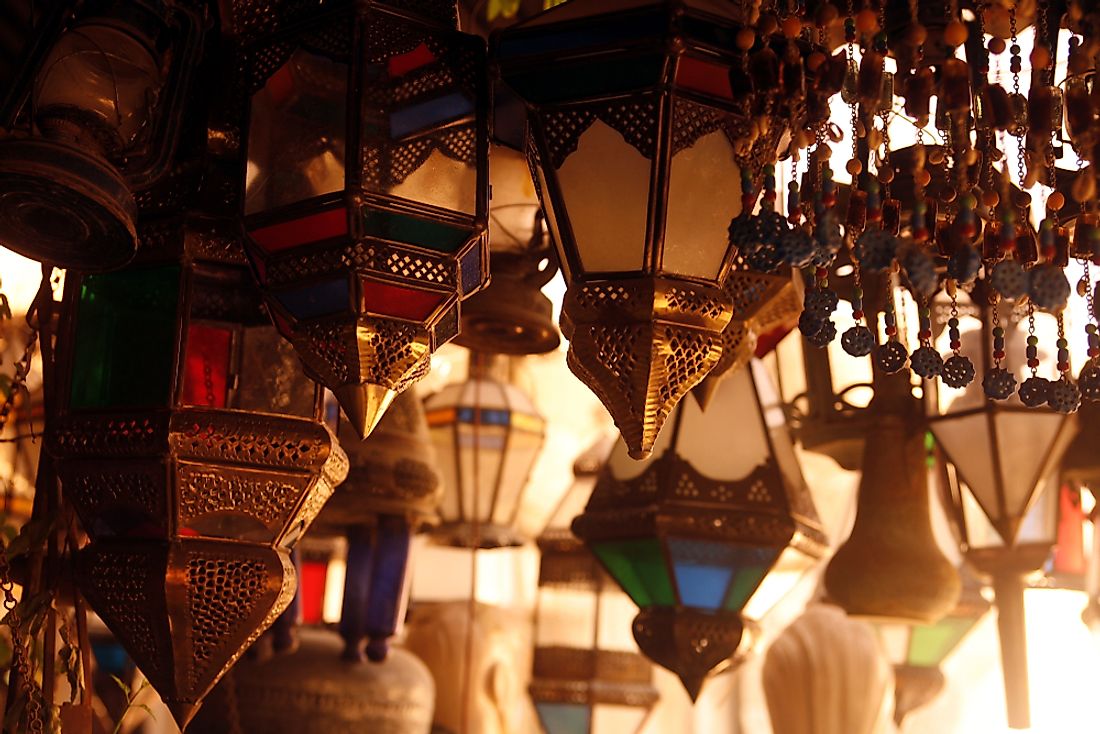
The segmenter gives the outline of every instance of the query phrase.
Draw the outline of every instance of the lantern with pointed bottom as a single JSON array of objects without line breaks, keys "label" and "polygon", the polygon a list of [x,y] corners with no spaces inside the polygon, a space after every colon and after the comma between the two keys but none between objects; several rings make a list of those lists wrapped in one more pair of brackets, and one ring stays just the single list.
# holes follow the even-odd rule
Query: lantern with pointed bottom
[{"label": "lantern with pointed bottom", "polygon": [[433,0],[412,5],[382,2],[244,3],[279,8],[263,34],[248,24],[264,14],[240,13],[250,103],[243,205],[250,255],[279,331],[293,343],[309,374],[333,391],[356,431],[367,436],[395,395],[428,372],[431,352],[459,333],[459,302],[487,283],[488,109],[483,41],[455,30],[455,3]]},{"label": "lantern with pointed bottom", "polygon": [[233,223],[189,215],[149,227],[141,261],[116,272],[67,278],[58,351],[60,412],[46,429],[64,492],[93,542],[80,552],[78,582],[82,593],[123,644],[184,727],[208,690],[292,600],[297,579],[288,553],[347,471],[346,457],[320,418],[314,385],[301,374],[295,358],[263,313]]},{"label": "lantern with pointed bottom", "polygon": [[534,664],[530,693],[546,734],[637,734],[659,696],[652,682],[652,665],[639,654],[629,631],[629,620],[637,611],[630,598],[614,585],[591,552],[570,532],[569,523],[582,508],[593,488],[597,472],[611,446],[601,441],[574,464],[576,480],[559,504],[537,542],[541,552],[538,604],[536,618]]},{"label": "lantern with pointed bottom", "polygon": [[760,619],[823,553],[826,543],[811,497],[803,481],[779,403],[759,361],[750,367],[733,374],[721,384],[705,413],[691,400],[680,405],[671,418],[670,430],[663,432],[650,459],[640,462],[629,459],[627,447],[620,441],[612,452],[583,515],[574,520],[573,529],[641,610],[633,625],[637,644],[648,657],[676,673],[694,699],[709,672],[725,664],[741,643],[744,621]]},{"label": "lantern with pointed bottom", "polygon": [[779,107],[766,130],[750,144],[750,94],[734,94],[733,82],[746,82],[741,58],[730,42],[740,27],[737,7],[691,0],[634,0],[622,3],[566,3],[503,31],[496,49],[504,82],[524,100],[528,109],[527,155],[568,286],[562,317],[562,332],[570,341],[569,366],[607,406],[635,459],[648,455],[671,409],[714,367],[722,354],[722,332],[730,320],[732,303],[721,289],[733,259],[726,228],[742,208],[742,168],[757,177],[773,155],[785,127]]},{"label": "lantern with pointed bottom", "polygon": [[544,442],[545,422],[528,396],[516,386],[501,379],[506,364],[503,359],[471,352],[468,380],[449,385],[425,400],[427,419],[443,479],[444,495],[440,510],[442,524],[432,531],[432,537],[442,543],[471,548],[491,548],[520,545],[525,541],[515,528],[522,498],[531,470]]},{"label": "lantern with pointed bottom", "polygon": [[26,256],[60,266],[99,271],[123,265],[138,248],[136,193],[162,177],[169,168],[180,132],[182,104],[202,47],[203,24],[199,3],[152,0],[101,0],[84,4],[44,54],[29,53],[29,63],[36,68],[24,78],[26,86],[14,92],[15,109],[6,111],[17,132],[0,143],[0,243]]}]

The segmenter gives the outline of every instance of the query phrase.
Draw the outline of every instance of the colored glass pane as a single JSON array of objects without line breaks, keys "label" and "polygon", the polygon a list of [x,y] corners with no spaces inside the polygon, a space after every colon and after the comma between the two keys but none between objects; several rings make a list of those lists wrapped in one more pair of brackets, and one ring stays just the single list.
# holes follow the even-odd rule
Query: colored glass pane
[{"label": "colored glass pane", "polygon": [[733,95],[730,83],[730,70],[728,66],[705,61],[688,56],[683,56],[680,60],[676,72],[675,84],[686,89],[731,100]]},{"label": "colored glass pane", "polygon": [[742,607],[767,572],[776,555],[774,550],[730,545],[726,543],[682,538],[669,538],[668,545],[681,601],[684,605],[712,611],[722,607],[736,612]]},{"label": "colored glass pane", "polygon": [[433,221],[397,213],[363,208],[363,227],[364,235],[413,245],[441,252],[454,252],[469,240],[470,235],[468,230]]},{"label": "colored glass pane", "polygon": [[457,336],[459,332],[459,308],[457,300],[442,316],[434,328],[434,344],[437,348]]},{"label": "colored glass pane", "polygon": [[169,267],[137,268],[96,275],[85,276],[81,284],[77,312],[70,403],[73,409],[115,407],[141,407],[165,405],[170,401],[178,336],[177,313],[180,268],[174,265]]},{"label": "colored glass pane", "polygon": [[323,622],[323,610],[328,567],[327,562],[305,561],[300,564],[299,577],[299,593],[301,601],[302,622],[306,624],[317,624]]},{"label": "colored glass pane", "polygon": [[361,307],[367,312],[418,321],[426,321],[444,300],[445,294],[435,291],[420,290],[393,285],[385,282],[361,279],[362,290]]},{"label": "colored glass pane", "polygon": [[229,329],[199,324],[189,324],[184,362],[184,374],[182,404],[222,408],[226,406],[232,333]]},{"label": "colored glass pane", "polygon": [[607,541],[595,544],[593,550],[616,581],[639,607],[660,606],[673,606],[676,602],[660,542],[654,538],[633,540]]},{"label": "colored glass pane", "polygon": [[274,295],[284,308],[297,319],[311,319],[347,310],[349,306],[349,291],[346,277],[338,278],[280,292]]},{"label": "colored glass pane", "polygon": [[474,111],[474,103],[462,93],[455,92],[396,110],[390,115],[390,135],[395,138],[402,138],[417,132],[438,126],[450,121],[465,117]]},{"label": "colored glass pane", "polygon": [[546,734],[588,734],[589,730],[590,712],[589,706],[582,704],[540,702],[535,705]]},{"label": "colored glass pane", "polygon": [[938,623],[930,625],[921,625],[913,628],[910,640],[910,646],[907,661],[910,665],[932,667],[940,665],[974,625],[978,619],[959,617],[946,617]]},{"label": "colored glass pane", "polygon": [[259,228],[249,233],[256,244],[266,252],[273,253],[307,244],[311,244],[344,237],[348,235],[347,209],[343,205],[333,209]]},{"label": "colored glass pane", "polygon": [[486,279],[482,273],[482,250],[481,246],[475,246],[461,258],[461,274],[462,294],[467,295],[480,289]]},{"label": "colored glass pane", "polygon": [[422,43],[409,52],[392,57],[388,60],[387,69],[389,76],[393,77],[402,76],[414,70],[432,63],[438,59],[426,44]]}]

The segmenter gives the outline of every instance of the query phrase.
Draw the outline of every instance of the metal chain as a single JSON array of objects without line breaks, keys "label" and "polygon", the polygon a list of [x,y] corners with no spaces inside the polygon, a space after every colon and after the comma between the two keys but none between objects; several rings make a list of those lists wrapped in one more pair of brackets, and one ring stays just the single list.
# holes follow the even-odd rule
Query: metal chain
[{"label": "metal chain", "polygon": [[[1031,341],[1030,337],[1034,337],[1036,332],[1035,308],[1033,303],[1029,300],[1027,305],[1028,319],[1028,327],[1029,345]],[[1037,366],[1032,366],[1030,367],[1033,377],[1037,376],[1038,372]]]},{"label": "metal chain", "polygon": [[[994,332],[1000,327],[999,308],[999,295],[991,288],[988,298],[991,308],[992,328]],[[1001,360],[998,356],[998,351],[994,348],[992,356],[996,368],[1001,368]]]}]

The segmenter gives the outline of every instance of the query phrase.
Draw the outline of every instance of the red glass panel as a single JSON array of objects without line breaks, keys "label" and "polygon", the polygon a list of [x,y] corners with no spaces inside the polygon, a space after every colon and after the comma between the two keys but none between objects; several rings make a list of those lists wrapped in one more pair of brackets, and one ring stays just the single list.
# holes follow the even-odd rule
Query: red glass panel
[{"label": "red glass panel", "polygon": [[299,582],[302,620],[303,624],[320,624],[323,620],[324,601],[328,568],[327,563],[319,561],[305,561],[301,563]]},{"label": "red glass panel", "polygon": [[290,97],[294,91],[295,81],[293,73],[290,64],[284,64],[273,74],[266,83],[265,87],[272,100],[277,103],[282,103]]},{"label": "red glass panel", "polygon": [[418,47],[409,52],[390,58],[388,64],[388,72],[391,77],[401,76],[416,69],[435,62],[438,57],[422,42]]},{"label": "red glass panel", "polygon": [[253,230],[249,233],[254,242],[267,253],[277,252],[299,246],[347,236],[348,232],[347,210],[344,206]]},{"label": "red glass panel", "polygon": [[444,299],[445,294],[402,287],[381,282],[363,279],[361,283],[362,291],[361,305],[363,310],[379,314],[417,321],[423,321],[430,317]]},{"label": "red glass panel", "polygon": [[189,326],[185,356],[182,402],[187,405],[193,405],[222,408],[226,407],[230,350],[232,334],[229,330],[205,325],[193,324]]},{"label": "red glass panel", "polygon": [[732,100],[733,96],[729,78],[729,67],[686,56],[682,56],[678,62],[675,82],[676,86],[706,94]]},{"label": "red glass panel", "polygon": [[762,358],[772,351],[785,336],[793,330],[793,327],[789,325],[782,325],[766,333],[758,336],[757,340],[757,344],[754,356],[758,358]]},{"label": "red glass panel", "polygon": [[1080,500],[1080,490],[1069,486],[1061,486],[1059,495],[1059,523],[1053,561],[1053,569],[1056,574],[1083,575],[1086,569],[1083,540],[1083,527],[1087,519]]}]

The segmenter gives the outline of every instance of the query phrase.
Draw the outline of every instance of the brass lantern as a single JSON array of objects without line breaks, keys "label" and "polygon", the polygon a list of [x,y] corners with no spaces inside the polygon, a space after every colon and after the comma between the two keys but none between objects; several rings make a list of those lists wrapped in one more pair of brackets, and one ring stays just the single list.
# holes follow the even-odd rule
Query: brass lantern
[{"label": "brass lantern", "polygon": [[616,443],[583,514],[574,521],[572,528],[641,610],[633,625],[635,639],[646,656],[677,674],[694,700],[709,672],[727,663],[741,642],[745,619],[758,621],[823,553],[827,544],[810,494],[802,478],[779,403],[759,361],[752,362],[751,367],[733,374],[720,385],[705,413],[692,401],[683,402],[672,415],[670,429],[661,435],[649,460],[633,461],[624,442]]},{"label": "brass lantern", "polygon": [[181,216],[168,224],[135,264],[114,272],[67,278],[58,351],[58,416],[47,425],[49,449],[54,456],[65,496],[74,507],[92,542],[79,553],[79,588],[164,699],[182,727],[191,719],[206,692],[291,601],[297,581],[289,553],[348,469],[346,457],[321,419],[315,391],[263,312],[231,221],[216,223]]},{"label": "brass lantern", "polygon": [[201,52],[204,23],[199,3],[156,0],[106,0],[84,3],[43,54],[29,53],[30,68],[3,125],[14,128],[12,135],[0,143],[0,243],[28,257],[65,267],[97,271],[121,266],[133,256],[138,246],[136,194],[165,175],[173,158],[181,127],[181,109]]},{"label": "brass lantern", "polygon": [[611,581],[594,556],[568,528],[573,517],[583,509],[595,483],[598,470],[610,447],[606,442],[599,443],[574,465],[576,480],[564,496],[537,540],[541,553],[533,671],[530,694],[546,734],[635,734],[642,728],[659,695],[652,682],[652,665],[640,655],[629,631],[629,620],[637,611],[629,597]]},{"label": "brass lantern", "polygon": [[522,498],[533,466],[545,440],[545,422],[528,395],[507,380],[507,364],[505,359],[471,352],[469,374],[465,381],[449,385],[425,399],[425,408],[439,467],[443,477],[444,495],[440,509],[441,525],[432,531],[432,537],[441,543],[470,548],[493,548],[520,545],[525,541],[516,528]]},{"label": "brass lantern", "polygon": [[[255,12],[241,12],[250,102],[243,203],[250,255],[278,330],[293,343],[309,374],[334,392],[353,427],[365,438],[396,394],[427,373],[432,352],[459,332],[459,302],[487,284],[488,100],[483,41],[457,31],[454,3],[435,1],[414,4],[344,0],[323,3],[257,2]],[[255,29],[247,23],[272,12],[272,27]]]},{"label": "brass lantern", "polygon": [[742,169],[757,177],[774,154],[784,125],[776,114],[766,132],[749,145],[751,117],[731,87],[731,76],[742,78],[742,58],[731,41],[741,25],[738,6],[685,0],[643,0],[629,4],[566,3],[502,31],[495,49],[504,81],[528,106],[527,154],[568,287],[561,320],[563,333],[570,341],[568,366],[604,402],[635,458],[647,457],[671,409],[717,364],[722,352],[722,332],[730,320],[733,304],[721,288],[733,261],[726,228],[742,208]]}]

